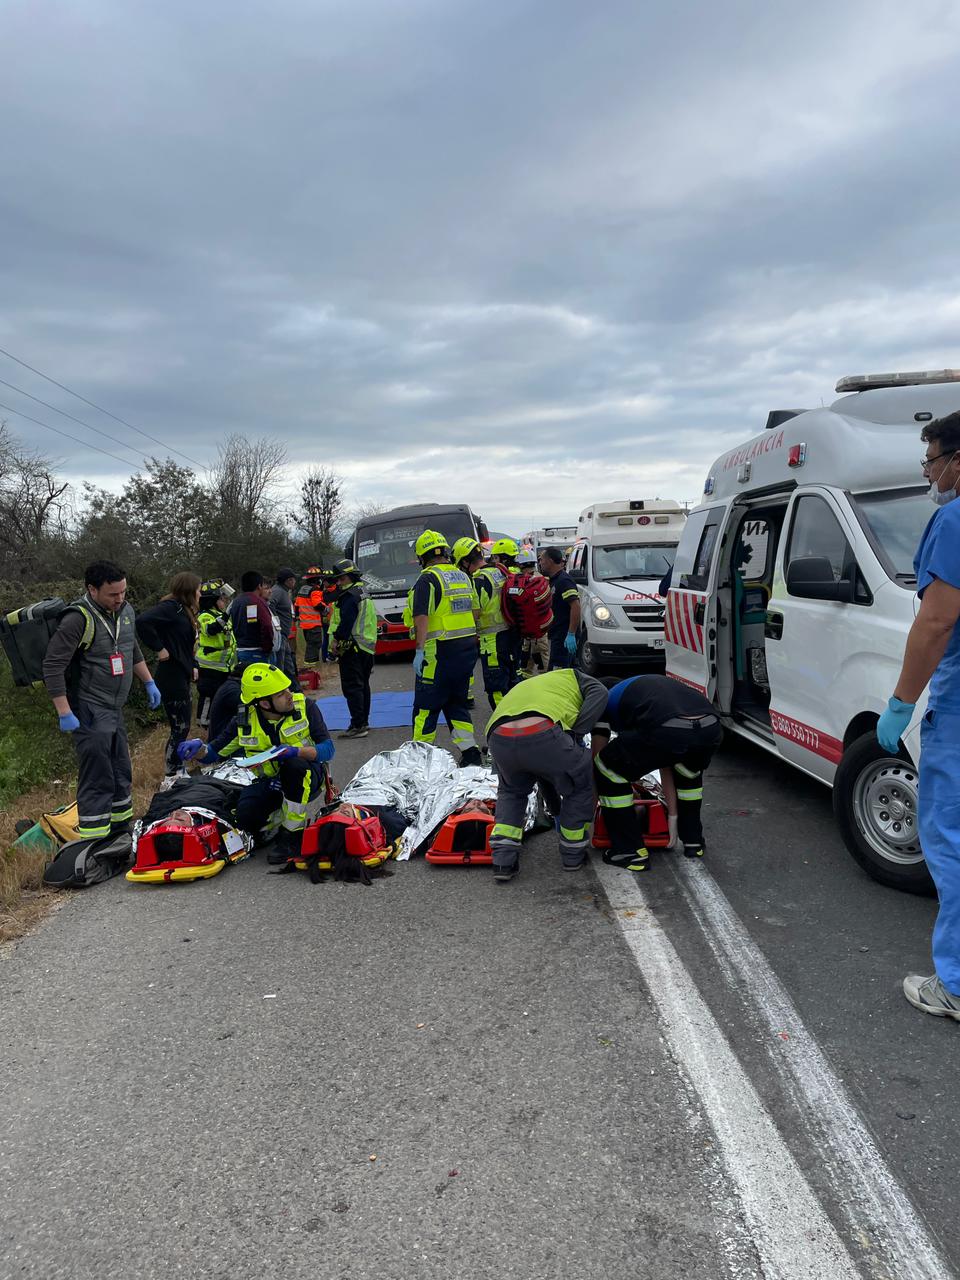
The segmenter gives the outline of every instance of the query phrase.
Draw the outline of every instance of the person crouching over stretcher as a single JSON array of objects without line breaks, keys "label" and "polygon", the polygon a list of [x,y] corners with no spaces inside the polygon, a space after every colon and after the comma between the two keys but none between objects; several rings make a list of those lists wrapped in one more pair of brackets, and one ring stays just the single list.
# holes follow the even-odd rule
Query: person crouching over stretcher
[{"label": "person crouching over stretcher", "polygon": [[[635,872],[646,870],[648,855],[633,798],[633,783],[659,768],[672,813],[670,769],[676,793],[676,831],[687,857],[703,857],[704,847],[701,812],[704,773],[723,735],[716,709],[702,694],[664,675],[644,675],[622,680],[603,680],[609,691],[604,719],[593,728],[594,780],[612,847],[604,860]],[[611,741],[610,729],[618,735]]]},{"label": "person crouching over stretcher", "polygon": [[302,694],[291,692],[291,681],[285,673],[272,664],[262,662],[249,664],[241,677],[241,707],[222,733],[205,747],[200,739],[188,739],[177,748],[181,759],[212,763],[241,752],[247,758],[273,749],[272,757],[254,766],[258,779],[244,789],[238,801],[237,825],[253,834],[271,826],[270,820],[279,811],[279,832],[276,849],[268,858],[269,863],[282,863],[299,850],[311,805],[323,797],[325,778],[324,763],[332,759],[336,751],[319,708]]}]

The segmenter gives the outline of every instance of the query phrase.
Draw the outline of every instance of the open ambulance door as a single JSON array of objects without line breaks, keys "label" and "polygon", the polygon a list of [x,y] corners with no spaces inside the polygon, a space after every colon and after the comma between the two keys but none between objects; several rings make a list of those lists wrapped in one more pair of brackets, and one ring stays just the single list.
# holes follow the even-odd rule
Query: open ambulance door
[{"label": "open ambulance door", "polygon": [[713,702],[716,698],[718,675],[718,574],[729,504],[721,503],[715,506],[699,509],[690,514],[680,538],[666,604],[664,624],[667,675],[703,693]]}]

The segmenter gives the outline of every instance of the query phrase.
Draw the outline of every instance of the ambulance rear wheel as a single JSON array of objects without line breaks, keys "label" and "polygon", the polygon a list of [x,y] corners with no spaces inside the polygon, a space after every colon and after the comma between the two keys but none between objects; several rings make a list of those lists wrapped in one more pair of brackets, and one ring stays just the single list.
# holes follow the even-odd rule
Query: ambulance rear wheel
[{"label": "ambulance rear wheel", "polygon": [[917,820],[918,774],[916,766],[906,757],[892,756],[882,748],[872,732],[861,736],[845,751],[834,781],[833,800],[835,816],[847,848],[864,871],[880,883],[909,892],[927,895],[935,891],[920,846]]}]

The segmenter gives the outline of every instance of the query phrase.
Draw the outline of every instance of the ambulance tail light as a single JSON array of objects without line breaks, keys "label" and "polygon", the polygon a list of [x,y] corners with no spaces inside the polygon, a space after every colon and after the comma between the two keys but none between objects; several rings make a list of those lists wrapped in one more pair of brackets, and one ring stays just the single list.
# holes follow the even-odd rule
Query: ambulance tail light
[{"label": "ambulance tail light", "polygon": [[955,382],[960,381],[960,370],[954,369],[942,369],[944,370],[877,374],[842,377],[836,384],[836,393],[858,392],[873,389]]},{"label": "ambulance tail light", "polygon": [[790,447],[788,453],[788,466],[792,468],[797,468],[802,466],[805,461],[807,448],[806,443],[800,443]]},{"label": "ambulance tail light", "polygon": [[666,515],[658,515],[654,517],[654,523],[658,525],[670,524],[670,517]]}]

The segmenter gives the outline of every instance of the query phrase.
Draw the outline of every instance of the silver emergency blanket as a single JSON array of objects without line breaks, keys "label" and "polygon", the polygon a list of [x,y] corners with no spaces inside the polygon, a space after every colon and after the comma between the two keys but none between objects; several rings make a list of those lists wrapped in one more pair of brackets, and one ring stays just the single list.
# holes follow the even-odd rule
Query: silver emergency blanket
[{"label": "silver emergency blanket", "polygon": [[226,758],[215,765],[203,768],[201,772],[212,777],[241,786],[247,786],[258,780],[258,775],[253,770],[243,767],[232,758]]},{"label": "silver emergency blanket", "polygon": [[[448,750],[421,742],[408,741],[397,749],[379,753],[362,766],[342,792],[342,800],[353,804],[396,808],[411,824],[403,832],[398,860],[407,860],[429,834],[449,816],[471,801],[497,799],[497,777],[493,771],[482,767],[460,768]],[[532,827],[536,812],[536,799],[533,795],[527,809],[526,828]]]}]

